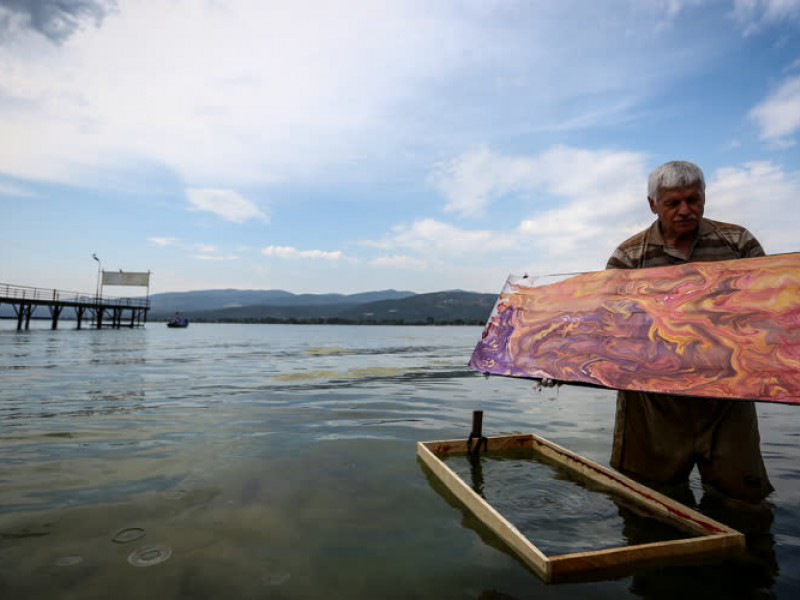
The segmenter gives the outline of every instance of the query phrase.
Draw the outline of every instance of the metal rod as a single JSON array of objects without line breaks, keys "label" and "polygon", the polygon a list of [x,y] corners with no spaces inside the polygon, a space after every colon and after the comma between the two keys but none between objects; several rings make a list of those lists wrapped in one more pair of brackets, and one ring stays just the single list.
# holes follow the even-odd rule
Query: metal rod
[{"label": "metal rod", "polygon": [[[482,445],[485,451],[488,445],[488,441],[482,433],[483,410],[475,410],[473,413],[472,430],[467,441],[467,453],[475,459],[477,459]],[[472,445],[474,439],[475,443],[475,446]]]},{"label": "metal rod", "polygon": [[471,436],[479,438],[483,436],[482,432],[483,410],[474,410],[473,413],[472,427]]}]

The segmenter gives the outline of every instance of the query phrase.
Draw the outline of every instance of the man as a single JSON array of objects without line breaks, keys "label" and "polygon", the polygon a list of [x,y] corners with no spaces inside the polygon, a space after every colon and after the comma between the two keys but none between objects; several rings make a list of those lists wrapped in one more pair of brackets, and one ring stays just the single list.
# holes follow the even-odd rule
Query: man
[{"label": "man", "polygon": [[[620,391],[617,398],[617,410],[611,463],[614,468],[637,477],[664,483],[685,482],[696,462],[703,481],[729,496],[757,504],[772,491],[760,451],[758,426],[754,403],[744,401],[672,396],[660,394]],[[704,219],[705,183],[702,171],[691,162],[675,161],[660,166],[651,173],[648,182],[648,202],[657,219],[650,227],[622,243],[613,253],[606,268],[631,269],[681,264],[692,261],[713,261],[761,256],[765,254],[758,241],[744,227]]]}]

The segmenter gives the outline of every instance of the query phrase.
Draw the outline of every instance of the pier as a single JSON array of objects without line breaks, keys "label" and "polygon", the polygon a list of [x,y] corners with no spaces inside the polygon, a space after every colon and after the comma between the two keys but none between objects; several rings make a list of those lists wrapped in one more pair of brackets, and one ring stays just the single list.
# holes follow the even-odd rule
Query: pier
[{"label": "pier", "polygon": [[64,308],[74,309],[78,329],[82,329],[82,322],[87,321],[94,327],[101,329],[104,325],[113,328],[144,326],[150,306],[149,298],[120,298],[51,289],[5,284],[0,283],[0,305],[9,304],[13,307],[16,317],[18,331],[29,329],[31,318],[38,307],[47,307],[52,330],[57,329],[60,317]]}]

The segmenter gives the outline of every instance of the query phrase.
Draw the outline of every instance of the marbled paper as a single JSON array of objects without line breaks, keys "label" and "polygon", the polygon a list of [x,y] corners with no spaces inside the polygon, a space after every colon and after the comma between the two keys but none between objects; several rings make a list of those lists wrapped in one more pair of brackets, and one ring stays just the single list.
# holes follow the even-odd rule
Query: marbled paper
[{"label": "marbled paper", "polygon": [[556,283],[540,286],[528,278],[509,278],[470,361],[471,368],[485,373],[591,384],[611,388],[697,396],[800,403],[800,252],[768,257],[632,270],[610,270],[577,275]]}]

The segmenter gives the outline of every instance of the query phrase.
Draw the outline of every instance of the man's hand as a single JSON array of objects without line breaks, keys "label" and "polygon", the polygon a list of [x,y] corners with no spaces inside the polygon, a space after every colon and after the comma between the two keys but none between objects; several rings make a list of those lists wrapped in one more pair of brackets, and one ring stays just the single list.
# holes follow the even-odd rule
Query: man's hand
[{"label": "man's hand", "polygon": [[550,388],[560,386],[562,382],[549,378],[541,378],[538,383],[537,389],[546,388]]}]

